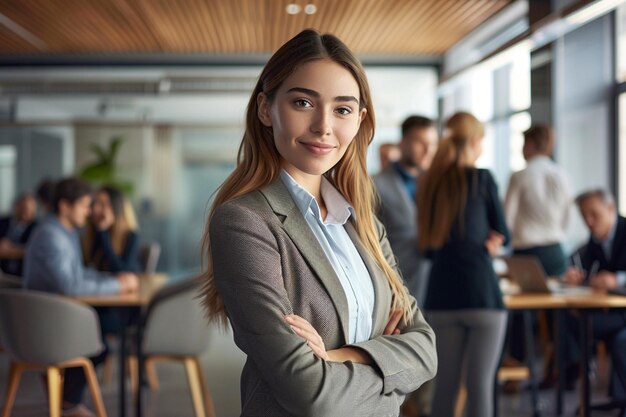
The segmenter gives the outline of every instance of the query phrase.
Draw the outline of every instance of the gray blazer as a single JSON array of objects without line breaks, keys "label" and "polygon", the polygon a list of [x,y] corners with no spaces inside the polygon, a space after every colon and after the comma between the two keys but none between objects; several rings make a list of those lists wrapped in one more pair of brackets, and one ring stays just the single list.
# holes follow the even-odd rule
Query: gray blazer
[{"label": "gray blazer", "polygon": [[[295,334],[284,320],[284,315],[294,313],[308,320],[322,337],[328,350],[346,346],[348,330],[348,305],[343,289],[329,261],[284,185],[279,179],[266,187],[252,192],[224,204],[217,209],[210,225],[210,235],[213,266],[217,288],[224,301],[238,347],[248,355],[241,377],[242,416],[319,416],[397,416],[404,397],[436,374],[437,362],[434,334],[413,299],[413,323],[409,326],[401,323],[402,335],[382,336],[391,306],[391,291],[383,273],[363,248],[351,223],[346,223],[346,229],[354,242],[372,277],[376,298],[373,315],[373,331],[371,340],[354,344],[370,354],[377,366],[323,361],[316,358],[302,338]],[[379,230],[382,249],[391,265],[396,265],[382,226]]]},{"label": "gray blazer", "polygon": [[398,263],[408,289],[421,306],[424,300],[427,286],[430,263],[417,249],[417,219],[416,204],[411,198],[407,191],[402,179],[393,166],[389,165],[379,173],[373,177],[380,199],[381,206],[378,214],[387,231],[391,247],[398,260]]}]

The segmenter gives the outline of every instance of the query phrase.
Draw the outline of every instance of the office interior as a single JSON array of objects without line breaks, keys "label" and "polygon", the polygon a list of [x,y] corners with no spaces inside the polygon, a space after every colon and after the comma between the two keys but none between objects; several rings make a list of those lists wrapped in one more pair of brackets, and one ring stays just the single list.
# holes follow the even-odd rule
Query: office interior
[{"label": "office interior", "polygon": [[[626,216],[626,0],[347,0],[341,1],[233,0],[74,2],[51,0],[30,2],[0,2],[0,214],[8,214],[17,195],[33,191],[40,181],[73,175],[98,162],[96,147],[108,151],[114,139],[121,142],[115,163],[115,180],[128,185],[143,238],[162,245],[157,270],[174,282],[199,273],[203,226],[213,193],[234,167],[250,93],[265,61],[278,46],[307,26],[336,34],[355,51],[364,64],[375,102],[377,129],[368,154],[368,171],[374,175],[380,168],[379,145],[400,140],[400,123],[410,114],[421,114],[441,122],[457,111],[470,111],[486,125],[483,153],[476,165],[492,171],[503,198],[511,174],[525,167],[522,133],[534,123],[550,123],[556,132],[555,161],[565,169],[573,195],[597,186],[613,191],[620,214]],[[239,416],[239,374],[245,357],[234,345],[231,333],[212,326],[210,347],[201,359],[218,416]],[[164,416],[194,415],[183,374],[175,365],[161,364],[161,391],[152,394],[145,415]],[[13,416],[37,416],[46,413],[46,400],[37,375],[26,376],[17,397]],[[588,231],[573,204],[565,249],[572,252],[588,238]],[[499,396],[499,415],[518,416],[531,414],[527,392],[513,398]],[[108,413],[116,416],[115,386],[103,387]],[[0,391],[4,392],[9,360],[0,353]],[[544,404],[544,415],[555,415],[551,405]],[[566,404],[572,413],[577,404]]]}]

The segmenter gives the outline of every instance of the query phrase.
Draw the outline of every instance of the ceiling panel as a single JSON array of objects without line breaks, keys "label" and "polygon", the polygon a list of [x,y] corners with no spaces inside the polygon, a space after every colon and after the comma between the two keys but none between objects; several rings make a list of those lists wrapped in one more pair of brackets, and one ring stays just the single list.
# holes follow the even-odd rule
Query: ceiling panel
[{"label": "ceiling panel", "polygon": [[[336,34],[356,52],[362,54],[403,56],[440,55],[473,29],[512,1],[509,0],[197,0],[3,0],[0,4],[0,54],[10,54],[40,52],[44,54],[125,53],[260,54],[271,52],[302,29],[309,27]],[[301,12],[293,16],[286,13],[288,3],[295,3],[303,7],[310,2],[316,6],[317,12],[311,16]]]}]

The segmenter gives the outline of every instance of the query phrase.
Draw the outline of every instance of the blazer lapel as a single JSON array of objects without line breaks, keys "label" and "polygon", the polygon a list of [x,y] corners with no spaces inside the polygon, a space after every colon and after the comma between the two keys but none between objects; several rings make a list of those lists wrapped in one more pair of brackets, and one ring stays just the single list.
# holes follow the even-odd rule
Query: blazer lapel
[{"label": "blazer lapel", "polygon": [[611,254],[611,258],[607,262],[617,270],[618,260],[619,253],[624,244],[624,240],[626,237],[626,222],[622,218],[618,216],[615,235],[612,243]]},{"label": "blazer lapel", "polygon": [[390,293],[387,289],[389,285],[384,273],[373,258],[362,244],[355,228],[350,220],[345,224],[345,228],[361,257],[370,275],[373,284],[375,299],[372,320],[372,335],[382,334],[387,323],[391,304]]},{"label": "blazer lapel", "polygon": [[271,208],[282,220],[284,229],[300,252],[302,256],[321,281],[330,297],[337,311],[344,337],[344,344],[348,344],[349,326],[349,310],[346,296],[339,280],[332,266],[312,231],[293,200],[290,193],[278,177],[274,182],[260,190],[267,200]]}]

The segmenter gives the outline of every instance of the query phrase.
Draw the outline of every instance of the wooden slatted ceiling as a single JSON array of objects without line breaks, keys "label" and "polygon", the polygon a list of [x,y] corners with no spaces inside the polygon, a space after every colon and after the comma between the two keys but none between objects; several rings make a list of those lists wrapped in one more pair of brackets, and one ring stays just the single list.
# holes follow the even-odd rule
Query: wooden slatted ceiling
[{"label": "wooden slatted ceiling", "polygon": [[[512,0],[3,0],[0,4],[0,13],[26,31],[31,37],[16,33],[15,27],[9,27],[0,21],[0,53],[5,54],[38,52],[45,53],[205,53],[236,54],[272,52],[288,39],[304,28],[312,27],[324,32],[335,33],[357,53],[384,55],[437,55],[444,52],[470,31],[508,4]],[[285,10],[288,3],[303,5],[310,3],[318,7],[315,15],[288,15]]]}]

